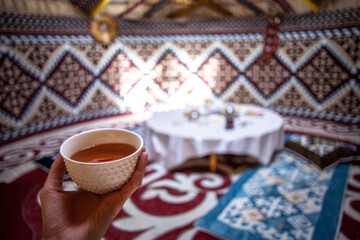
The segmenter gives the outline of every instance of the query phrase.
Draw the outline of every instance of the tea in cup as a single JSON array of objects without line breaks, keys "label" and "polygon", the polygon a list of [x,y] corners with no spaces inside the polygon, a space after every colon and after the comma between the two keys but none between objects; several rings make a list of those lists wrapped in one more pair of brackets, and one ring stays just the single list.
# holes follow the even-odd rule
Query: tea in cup
[{"label": "tea in cup", "polygon": [[137,134],[131,131],[124,129],[104,128],[86,131],[75,135],[66,140],[60,147],[60,152],[65,162],[66,168],[72,180],[81,188],[88,191],[99,194],[104,194],[121,188],[123,184],[127,182],[135,169],[143,147],[143,139]]}]

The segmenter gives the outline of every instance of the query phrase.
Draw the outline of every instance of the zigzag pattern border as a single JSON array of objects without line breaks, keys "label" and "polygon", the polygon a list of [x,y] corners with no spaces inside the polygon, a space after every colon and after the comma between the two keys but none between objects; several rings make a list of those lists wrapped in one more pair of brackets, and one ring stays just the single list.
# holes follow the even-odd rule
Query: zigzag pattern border
[{"label": "zigzag pattern border", "polygon": [[[177,96],[166,96],[161,87],[157,86],[149,74],[161,58],[169,50],[176,56],[198,81],[202,81],[197,72],[213,52],[218,50],[239,70],[240,74],[225,90],[221,95],[217,96],[211,91],[211,99],[217,101],[223,100],[242,82],[253,95],[265,106],[269,107],[282,114],[301,116],[359,124],[360,116],[352,116],[322,112],[321,110],[330,104],[336,96],[350,88],[360,94],[360,82],[353,77],[360,72],[360,63],[352,64],[344,58],[341,52],[337,51],[336,46],[327,38],[353,36],[360,36],[360,26],[347,28],[300,31],[294,31],[280,32],[279,40],[321,39],[307,54],[294,64],[290,63],[282,53],[278,51],[275,56],[291,71],[292,76],[283,83],[269,98],[265,98],[244,74],[251,64],[259,58],[262,52],[262,47],[255,52],[242,64],[222,42],[231,41],[262,41],[265,36],[261,33],[208,34],[182,35],[119,35],[113,44],[107,50],[96,66],[90,62],[82,53],[71,44],[78,43],[93,43],[93,39],[88,35],[39,35],[35,34],[25,35],[0,34],[0,57],[7,56],[21,66],[25,72],[38,80],[43,84],[37,94],[32,100],[20,118],[16,119],[0,110],[0,117],[11,123],[16,127],[20,127],[26,120],[32,108],[37,104],[41,97],[45,94],[68,110],[73,115],[62,119],[54,120],[31,126],[23,127],[10,133],[6,133],[0,137],[0,142],[6,140],[59,126],[89,119],[132,112],[135,108],[129,107],[133,101],[132,92],[137,86],[130,91],[129,95],[122,98],[113,92],[99,77],[114,57],[121,52],[142,72],[143,76],[140,81],[139,88],[148,85],[164,100],[176,99]],[[322,48],[326,48],[352,75],[352,79],[321,102],[317,101],[306,89],[294,74],[313,56]],[[70,54],[74,58],[95,77],[95,79],[76,105],[72,106],[50,89],[43,83],[66,54]],[[44,69],[40,70],[30,64],[18,53],[5,45],[12,43],[60,43],[60,47],[54,55],[52,60]],[[272,102],[289,84],[293,84],[296,88],[302,89],[310,102],[320,110],[314,111],[281,107],[270,107]],[[96,89],[101,89],[116,102],[119,108],[90,113],[79,114],[79,110],[86,99]],[[149,59],[145,62],[135,54],[124,43],[132,41],[143,42],[164,42],[163,46]],[[188,42],[211,41],[211,45],[196,60],[192,60],[172,43],[175,41],[184,41]],[[166,109],[165,103],[151,109]],[[186,88],[187,81],[178,89],[178,93]]]},{"label": "zigzag pattern border", "polygon": [[[161,51],[149,61],[153,64],[147,67],[146,68],[146,63],[139,61],[134,54],[129,53],[129,50],[123,44],[119,43],[114,44],[107,52],[106,56],[103,57],[100,63],[96,66],[89,62],[87,58],[82,55],[82,53],[67,43],[60,47],[50,66],[48,66],[41,72],[28,63],[19,54],[5,46],[1,46],[0,51],[0,55],[8,54],[8,56],[19,64],[29,74],[42,82],[47,78],[61,59],[67,54],[71,54],[71,56],[75,58],[91,73],[95,76],[99,76],[103,71],[115,55],[116,55],[120,52],[124,53],[135,66],[140,69],[145,69],[144,74],[148,74],[165,52],[170,51],[175,54],[184,65],[192,72],[197,72],[210,55],[215,51],[218,50],[242,73],[258,58],[261,53],[259,50],[246,65],[241,66],[241,63],[228,51],[226,47],[219,42],[214,42],[209,48],[206,53],[204,53],[194,67],[188,66],[188,59],[184,61],[178,51],[177,47],[170,43],[163,47]],[[304,58],[310,58],[317,53],[320,49],[325,48],[332,52],[333,56],[337,58],[338,61],[342,62],[343,66],[345,67],[354,74],[358,70],[359,66],[350,66],[350,63],[343,61],[343,58],[339,57],[339,53],[335,50],[333,48],[332,44],[325,40],[324,40],[311,49]],[[277,52],[276,54],[277,58],[293,72],[293,73],[300,69],[305,63],[304,59],[300,60],[296,65],[290,65],[286,59],[281,53]],[[148,38],[143,38],[144,42]],[[211,40],[210,36],[207,40]]]},{"label": "zigzag pattern border", "polygon": [[[248,62],[242,65],[239,62],[220,42],[214,42],[203,55],[198,58],[197,62],[190,67],[187,63],[189,59],[183,60],[176,46],[169,43],[160,50],[159,50],[157,55],[150,59],[151,65],[142,62],[131,54],[124,44],[118,43],[114,44],[106,53],[97,66],[95,66],[86,59],[82,54],[82,53],[67,43],[61,46],[50,65],[40,72],[24,60],[15,52],[12,49],[2,46],[0,50],[0,55],[8,55],[10,59],[17,62],[28,74],[42,82],[44,82],[51,73],[61,59],[67,54],[69,54],[82,64],[87,70],[97,78],[104,70],[113,58],[115,56],[120,52],[124,53],[131,62],[147,76],[160,59],[167,51],[171,51],[193,74],[196,74],[203,64],[214,51],[220,51],[240,72],[241,76],[251,64],[260,56],[261,52],[260,50],[254,54]],[[320,49],[325,48],[332,52],[332,53],[343,65],[345,67],[354,74],[359,70],[359,66],[349,66],[349,62],[344,62],[337,52],[333,48],[332,44],[325,40],[324,40],[310,50],[308,54],[301,59],[296,65],[291,66],[284,56],[280,53],[275,54],[277,57],[293,74],[305,64],[305,59],[315,55]],[[207,36],[206,40],[210,40],[212,37]],[[143,37],[143,42],[147,39]],[[322,104],[326,104],[326,99],[323,103]]]}]

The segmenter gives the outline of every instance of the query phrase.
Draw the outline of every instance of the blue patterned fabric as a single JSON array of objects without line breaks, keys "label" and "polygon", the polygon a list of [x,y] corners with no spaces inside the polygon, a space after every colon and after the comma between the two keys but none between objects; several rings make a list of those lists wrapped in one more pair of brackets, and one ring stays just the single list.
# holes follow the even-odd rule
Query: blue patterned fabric
[{"label": "blue patterned fabric", "polygon": [[197,225],[207,232],[228,239],[334,239],[337,231],[342,199],[346,183],[349,164],[342,164],[333,169],[320,171],[311,164],[286,151],[282,151],[276,155],[274,162],[267,166],[263,166],[248,171],[232,186],[228,192],[210,212],[198,221]]}]

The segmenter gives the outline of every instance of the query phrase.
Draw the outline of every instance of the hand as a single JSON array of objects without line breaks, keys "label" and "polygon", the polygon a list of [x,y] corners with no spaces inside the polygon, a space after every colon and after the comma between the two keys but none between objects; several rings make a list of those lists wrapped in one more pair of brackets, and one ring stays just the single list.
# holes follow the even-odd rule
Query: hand
[{"label": "hand", "polygon": [[144,148],[143,148],[136,168],[128,182],[119,190],[107,194],[101,195],[94,194],[81,189],[77,191],[64,191],[62,186],[63,182],[63,177],[66,170],[62,156],[58,154],[51,168],[48,176],[43,188],[40,193],[40,201],[41,203],[43,228],[42,233],[42,239],[101,239],[107,230],[112,221],[119,212],[126,201],[141,185],[147,161],[148,156]]}]

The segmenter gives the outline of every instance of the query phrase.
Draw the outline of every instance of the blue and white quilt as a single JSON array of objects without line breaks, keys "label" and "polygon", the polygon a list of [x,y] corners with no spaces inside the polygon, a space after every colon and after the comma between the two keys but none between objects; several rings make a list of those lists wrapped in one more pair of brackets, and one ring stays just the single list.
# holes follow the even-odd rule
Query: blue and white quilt
[{"label": "blue and white quilt", "polygon": [[275,156],[274,162],[267,166],[262,166],[246,172],[230,189],[227,194],[222,197],[216,207],[198,221],[197,225],[205,231],[226,239],[329,239],[334,239],[338,228],[340,210],[347,179],[349,164],[340,164],[335,168],[327,170],[320,170],[310,163],[287,151],[282,151]]}]

